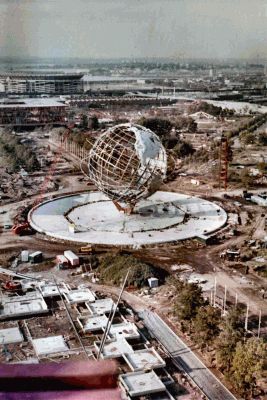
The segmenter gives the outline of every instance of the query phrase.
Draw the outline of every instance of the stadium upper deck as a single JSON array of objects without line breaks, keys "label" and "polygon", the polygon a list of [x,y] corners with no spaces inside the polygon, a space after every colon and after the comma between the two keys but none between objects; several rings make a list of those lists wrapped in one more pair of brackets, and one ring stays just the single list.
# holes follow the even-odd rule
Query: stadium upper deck
[{"label": "stadium upper deck", "polygon": [[25,73],[0,73],[0,93],[11,94],[49,94],[54,95],[83,93],[83,79],[82,81],[83,74],[62,74],[53,73],[55,74]]}]

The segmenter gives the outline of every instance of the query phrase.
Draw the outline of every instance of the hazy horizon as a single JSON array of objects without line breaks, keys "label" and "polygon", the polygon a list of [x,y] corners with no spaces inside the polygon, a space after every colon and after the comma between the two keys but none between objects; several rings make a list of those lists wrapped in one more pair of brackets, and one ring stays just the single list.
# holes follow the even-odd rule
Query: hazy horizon
[{"label": "hazy horizon", "polygon": [[267,2],[263,0],[196,0],[75,0],[47,0],[43,3],[39,0],[0,0],[0,50],[1,58],[50,59],[108,60],[135,59],[169,59],[173,61],[198,60],[267,60]]},{"label": "hazy horizon", "polygon": [[78,57],[39,57],[29,56],[25,57],[19,56],[0,56],[0,62],[5,62],[11,60],[20,63],[24,63],[53,62],[66,62],[75,61],[83,63],[112,62],[158,62],[186,63],[190,62],[195,63],[217,63],[238,62],[242,63],[246,62],[257,63],[263,63],[267,62],[267,55],[264,59],[257,56],[253,58],[236,58],[232,57],[226,58],[184,58],[162,57],[126,57],[108,58]]}]

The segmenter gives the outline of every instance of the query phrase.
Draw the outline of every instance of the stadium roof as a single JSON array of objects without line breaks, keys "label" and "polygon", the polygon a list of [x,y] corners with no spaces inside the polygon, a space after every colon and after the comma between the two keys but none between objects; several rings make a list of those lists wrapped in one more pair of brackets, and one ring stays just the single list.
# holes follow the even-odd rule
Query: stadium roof
[{"label": "stadium roof", "polygon": [[81,79],[84,75],[84,73],[73,73],[69,74],[67,73],[56,73],[58,72],[50,73],[39,73],[41,72],[35,73],[31,72],[27,73],[23,72],[24,73],[14,72],[0,72],[0,78],[20,79],[33,80],[74,80]]},{"label": "stadium roof", "polygon": [[34,108],[53,107],[66,107],[67,105],[59,99],[57,98],[22,98],[24,99],[18,98],[20,99],[1,99],[0,102],[0,109],[21,108]]}]

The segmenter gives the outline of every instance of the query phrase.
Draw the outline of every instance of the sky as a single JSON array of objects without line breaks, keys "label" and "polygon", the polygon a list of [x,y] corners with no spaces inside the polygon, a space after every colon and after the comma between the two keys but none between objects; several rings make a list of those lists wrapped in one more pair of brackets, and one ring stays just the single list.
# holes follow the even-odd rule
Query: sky
[{"label": "sky", "polygon": [[209,58],[215,59],[238,58],[248,59],[267,58],[267,0],[0,0],[0,56],[15,57],[41,57],[50,58],[69,57],[90,59],[101,58],[119,58],[160,57],[176,59]]}]

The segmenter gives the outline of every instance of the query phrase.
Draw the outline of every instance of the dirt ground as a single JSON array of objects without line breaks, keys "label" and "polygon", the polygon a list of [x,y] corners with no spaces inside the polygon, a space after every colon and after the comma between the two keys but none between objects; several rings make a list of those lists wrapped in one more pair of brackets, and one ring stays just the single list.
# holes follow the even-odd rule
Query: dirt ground
[{"label": "dirt ground", "polygon": [[[231,266],[219,257],[223,250],[234,248],[245,250],[245,241],[252,239],[261,239],[265,234],[265,223],[267,218],[263,217],[265,212],[263,208],[246,202],[240,196],[242,192],[239,188],[227,191],[228,198],[224,199],[224,191],[211,189],[209,180],[201,186],[195,186],[190,183],[191,176],[179,177],[163,185],[162,189],[196,195],[214,201],[225,209],[230,214],[240,215],[241,223],[224,231],[218,233],[219,243],[210,246],[206,246],[194,240],[143,248],[139,250],[127,250],[142,260],[165,269],[171,274],[177,274],[177,271],[173,270],[173,266],[184,264],[189,265],[194,273],[203,275],[209,283],[209,290],[211,291],[216,277],[218,289],[218,293],[223,292],[226,285],[229,300],[233,301],[237,296],[240,302],[249,303],[251,313],[257,315],[260,311],[267,314],[266,299],[262,298],[262,290],[267,291],[267,279],[259,276],[250,270],[248,275],[242,281],[243,271]],[[12,257],[18,256],[21,250],[42,250],[46,259],[50,259],[63,252],[66,248],[77,251],[80,244],[59,242],[38,234],[26,236],[17,236],[12,234],[9,229],[4,229],[4,224],[8,223],[12,224],[14,219],[19,211],[41,197],[39,192],[24,200],[18,201],[18,199],[0,206],[0,264],[5,267],[9,267]],[[60,176],[60,186],[57,190],[40,194],[43,200],[54,195],[60,195],[81,190],[94,190],[89,186],[81,173],[68,172]],[[77,160],[71,154],[64,154],[64,168],[77,166]],[[41,149],[46,149],[49,143],[47,139],[33,133],[32,135]],[[238,231],[237,235],[231,236],[228,231],[234,228]],[[110,251],[110,248],[103,249],[96,246],[96,251]],[[51,160],[55,150],[50,142]],[[57,171],[61,169],[60,164]],[[55,177],[57,172],[56,168]]]}]

